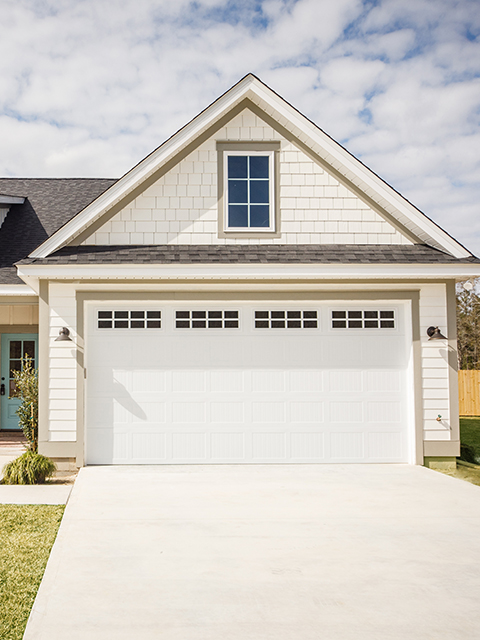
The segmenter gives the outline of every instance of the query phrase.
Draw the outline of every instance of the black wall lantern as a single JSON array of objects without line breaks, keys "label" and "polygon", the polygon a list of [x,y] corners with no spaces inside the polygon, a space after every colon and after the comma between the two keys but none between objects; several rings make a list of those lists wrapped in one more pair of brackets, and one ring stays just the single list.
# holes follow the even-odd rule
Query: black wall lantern
[{"label": "black wall lantern", "polygon": [[427,329],[427,335],[429,336],[429,340],[447,339],[440,331],[439,326],[435,327],[431,326]]},{"label": "black wall lantern", "polygon": [[72,341],[71,337],[70,336],[70,332],[68,328],[64,327],[62,327],[59,332],[59,336],[54,340],[57,341]]}]

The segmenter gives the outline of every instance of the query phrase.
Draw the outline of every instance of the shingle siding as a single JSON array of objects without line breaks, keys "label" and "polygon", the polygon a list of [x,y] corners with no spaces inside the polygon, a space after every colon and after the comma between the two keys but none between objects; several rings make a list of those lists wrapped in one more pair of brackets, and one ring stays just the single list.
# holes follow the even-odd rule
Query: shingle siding
[{"label": "shingle siding", "polygon": [[[394,227],[292,143],[286,139],[247,109],[200,146],[93,234],[83,244],[87,245],[128,244],[300,244],[411,244],[410,240],[401,235]],[[279,168],[280,238],[223,238],[218,235],[217,141],[237,141],[280,141]]]}]

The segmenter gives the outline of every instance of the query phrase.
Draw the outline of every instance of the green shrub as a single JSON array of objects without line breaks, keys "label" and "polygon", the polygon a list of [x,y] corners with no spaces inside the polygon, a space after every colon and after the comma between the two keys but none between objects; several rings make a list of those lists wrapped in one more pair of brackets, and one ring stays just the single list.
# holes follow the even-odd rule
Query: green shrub
[{"label": "green shrub", "polygon": [[26,452],[6,465],[3,470],[3,478],[2,483],[12,485],[18,484],[25,485],[39,484],[44,483],[46,479],[52,476],[56,470],[56,466],[54,462],[48,458],[31,450],[27,450]]},{"label": "green shrub", "polygon": [[28,448],[34,452],[38,451],[38,371],[33,367],[32,358],[25,356],[22,360],[22,370],[13,372],[16,389],[14,396],[20,399],[21,403],[16,412],[19,417],[19,424],[23,431],[28,443]]}]

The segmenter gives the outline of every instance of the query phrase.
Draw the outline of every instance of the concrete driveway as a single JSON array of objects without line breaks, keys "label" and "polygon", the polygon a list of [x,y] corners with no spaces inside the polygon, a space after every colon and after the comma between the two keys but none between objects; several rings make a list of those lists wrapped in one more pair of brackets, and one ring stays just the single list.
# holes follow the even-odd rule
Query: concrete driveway
[{"label": "concrete driveway", "polygon": [[288,465],[232,466],[99,467],[82,469],[73,491],[26,631],[25,640],[367,640],[479,638],[480,630],[480,488],[424,468],[399,465]]}]

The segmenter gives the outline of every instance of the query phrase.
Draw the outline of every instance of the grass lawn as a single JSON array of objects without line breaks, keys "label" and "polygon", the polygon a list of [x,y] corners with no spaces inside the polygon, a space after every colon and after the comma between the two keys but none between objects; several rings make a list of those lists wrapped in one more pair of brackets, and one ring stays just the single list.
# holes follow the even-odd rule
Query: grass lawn
[{"label": "grass lawn", "polygon": [[460,417],[460,434],[461,444],[468,447],[468,452],[464,450],[461,457],[468,462],[480,464],[480,417]]},{"label": "grass lawn", "polygon": [[64,512],[64,506],[36,505],[0,505],[0,639],[21,640],[54,541]]}]

